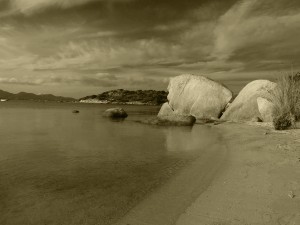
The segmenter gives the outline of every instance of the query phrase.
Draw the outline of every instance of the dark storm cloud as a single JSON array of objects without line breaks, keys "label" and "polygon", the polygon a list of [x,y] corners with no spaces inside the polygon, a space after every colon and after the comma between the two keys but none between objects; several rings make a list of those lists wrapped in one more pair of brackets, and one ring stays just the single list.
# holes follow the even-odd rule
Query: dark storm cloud
[{"label": "dark storm cloud", "polygon": [[184,73],[204,74],[219,80],[247,80],[259,77],[270,77],[276,72],[291,68],[300,69],[297,60],[300,56],[298,41],[300,34],[300,3],[296,0],[285,1],[257,0],[192,0],[188,1],[168,0],[0,0],[0,84],[20,81],[20,84],[55,85],[80,85],[85,86],[143,88],[141,87],[162,88],[167,82],[169,77]]}]

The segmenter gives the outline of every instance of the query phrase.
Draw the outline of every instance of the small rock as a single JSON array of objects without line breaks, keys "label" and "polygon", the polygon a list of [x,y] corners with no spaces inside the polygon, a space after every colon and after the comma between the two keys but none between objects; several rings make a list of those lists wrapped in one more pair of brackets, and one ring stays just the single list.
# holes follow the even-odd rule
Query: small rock
[{"label": "small rock", "polygon": [[288,195],[292,200],[295,196],[296,195],[292,192],[294,191],[290,191]]},{"label": "small rock", "polygon": [[79,110],[73,110],[72,113],[79,113]]},{"label": "small rock", "polygon": [[223,122],[215,121],[213,123],[214,125],[218,125],[222,123]]},{"label": "small rock", "polygon": [[251,122],[262,122],[261,118],[257,117],[255,117],[251,119]]},{"label": "small rock", "polygon": [[152,125],[163,126],[193,126],[193,125],[195,122],[195,117],[191,117],[189,121],[188,119],[183,121],[183,120],[178,121],[170,120],[166,120],[158,118],[147,119],[145,120],[141,120],[135,121],[144,124]]},{"label": "small rock", "polygon": [[126,118],[128,115],[123,108],[110,108],[112,109],[107,109],[103,114],[103,116],[113,118]]}]

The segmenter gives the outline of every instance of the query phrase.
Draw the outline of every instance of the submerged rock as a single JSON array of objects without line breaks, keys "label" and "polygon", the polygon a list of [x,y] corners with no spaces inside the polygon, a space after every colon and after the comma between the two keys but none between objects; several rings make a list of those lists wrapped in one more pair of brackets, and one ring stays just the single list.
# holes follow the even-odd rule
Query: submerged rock
[{"label": "submerged rock", "polygon": [[[170,108],[174,111],[175,115],[189,116],[193,116],[198,119],[205,118],[219,118],[221,114],[224,110],[226,106],[230,101],[232,97],[232,92],[228,89],[222,85],[205,77],[186,74],[175,77],[171,79],[168,88],[169,93],[168,98]],[[160,114],[160,116],[163,116],[163,110]]]},{"label": "submerged rock", "polygon": [[178,125],[191,126],[195,123],[196,119],[194,116],[189,116],[177,114],[178,113],[174,112],[168,103],[164,103],[161,108],[157,116],[157,120],[155,123],[159,124],[168,125],[168,124],[173,125]]},{"label": "submerged rock", "polygon": [[273,116],[274,104],[270,101],[265,98],[259,97],[257,99],[258,109],[260,113],[261,117],[259,118],[261,118],[263,122],[273,122]]},{"label": "submerged rock", "polygon": [[195,123],[196,119],[196,118],[191,116],[191,117],[186,119],[186,120],[175,121],[169,120],[160,119],[158,118],[145,120],[141,121],[136,121],[145,124],[155,125],[162,126],[191,126]]},{"label": "submerged rock", "polygon": [[73,110],[72,113],[76,113],[75,114],[80,112],[78,111],[80,110]]},{"label": "submerged rock", "polygon": [[260,118],[261,116],[258,107],[257,98],[259,97],[268,98],[276,86],[276,83],[272,82],[268,80],[255,80],[246,85],[240,92],[233,102],[229,106],[220,119],[234,121],[251,121],[256,118]]},{"label": "submerged rock", "polygon": [[128,115],[123,108],[109,108],[111,109],[106,109],[108,110],[104,111],[103,116],[113,118],[126,118]]}]

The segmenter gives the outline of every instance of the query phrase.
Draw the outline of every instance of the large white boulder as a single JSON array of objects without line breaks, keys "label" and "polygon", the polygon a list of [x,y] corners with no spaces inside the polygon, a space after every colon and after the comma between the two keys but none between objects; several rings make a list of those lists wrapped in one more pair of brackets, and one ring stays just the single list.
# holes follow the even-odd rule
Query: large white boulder
[{"label": "large white boulder", "polygon": [[263,122],[273,122],[273,116],[274,104],[266,98],[258,97],[257,99],[258,109],[260,113],[261,117],[259,118],[261,118]]},{"label": "large white boulder", "polygon": [[268,80],[256,80],[249,83],[243,88],[235,99],[226,110],[220,119],[234,121],[252,121],[256,119],[261,117],[258,107],[257,99],[260,97],[265,98],[270,98],[270,94],[274,89],[276,87],[276,83],[272,82]]},{"label": "large white boulder", "polygon": [[228,89],[222,85],[205,77],[186,74],[171,78],[168,88],[169,93],[168,96],[169,105],[177,115],[183,115],[187,116],[192,115],[198,119],[205,118],[219,118],[224,109],[232,97],[232,92]]}]

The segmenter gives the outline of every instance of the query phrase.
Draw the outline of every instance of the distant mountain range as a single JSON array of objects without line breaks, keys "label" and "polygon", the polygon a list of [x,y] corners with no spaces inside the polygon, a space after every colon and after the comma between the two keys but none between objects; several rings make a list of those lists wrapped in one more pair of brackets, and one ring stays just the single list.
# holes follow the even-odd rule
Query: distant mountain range
[{"label": "distant mountain range", "polygon": [[22,92],[15,94],[1,90],[0,91],[0,99],[17,100],[25,100],[44,101],[49,101],[64,102],[68,102],[77,101],[76,99],[68,97],[56,96],[55,96],[51,94],[42,94],[38,95],[31,93]]},{"label": "distant mountain range", "polygon": [[[160,105],[167,101],[167,97],[168,93],[164,91],[147,90],[143,90],[131,91],[122,89],[113,90],[104,92],[100,94],[96,95],[87,96],[79,99],[80,102],[87,103],[94,103],[115,104],[126,104],[149,105]],[[66,102],[73,102],[79,100],[69,97],[55,96],[51,94],[37,94],[22,92],[15,94],[1,90],[0,91],[0,99],[15,100],[24,100],[43,101]]]},{"label": "distant mountain range", "polygon": [[168,93],[164,91],[146,90],[142,90],[132,91],[121,89],[116,89],[118,90],[113,90],[101,93],[102,94],[87,96],[78,100],[83,103],[95,103],[110,104],[121,104],[154,105],[160,105],[167,101],[167,97]]}]

